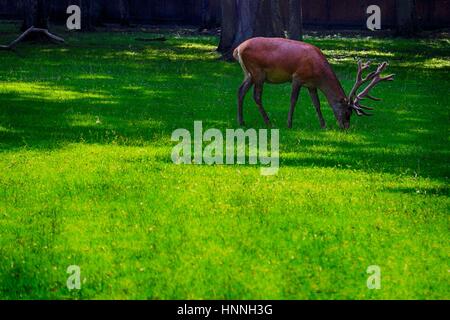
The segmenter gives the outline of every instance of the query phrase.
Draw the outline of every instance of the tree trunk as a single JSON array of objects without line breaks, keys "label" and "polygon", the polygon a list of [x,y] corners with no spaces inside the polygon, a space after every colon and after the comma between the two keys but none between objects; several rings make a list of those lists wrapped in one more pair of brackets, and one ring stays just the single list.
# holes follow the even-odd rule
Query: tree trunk
[{"label": "tree trunk", "polygon": [[255,27],[253,36],[276,37],[285,37],[283,22],[281,13],[280,2],[279,0],[259,0],[259,6],[256,10],[257,14],[255,20],[256,25]]},{"label": "tree trunk", "polygon": [[237,28],[236,32],[232,46],[231,51],[233,50],[243,42],[248,39],[249,39],[255,35],[256,24],[256,20],[258,8],[258,1],[250,0],[237,0]]},{"label": "tree trunk", "polygon": [[279,0],[222,0],[222,26],[221,41],[219,45],[218,51],[222,53],[224,59],[231,60],[233,50],[243,42],[248,39],[258,36],[273,37],[284,37],[284,29]]},{"label": "tree trunk", "polygon": [[80,7],[81,11],[81,30],[84,31],[95,31],[93,18],[94,0],[78,0],[76,4]]},{"label": "tree trunk", "polygon": [[200,28],[200,30],[209,29],[210,29],[214,28],[214,24],[215,25],[212,11],[214,7],[210,0],[201,0],[201,12],[202,20]]},{"label": "tree trunk", "polygon": [[303,27],[302,4],[302,0],[289,0],[289,17],[288,34],[290,39],[297,40],[302,40],[303,38]]},{"label": "tree trunk", "polygon": [[225,54],[231,50],[235,36],[237,28],[237,15],[236,0],[221,0],[221,9],[222,13],[221,24],[221,33],[220,42],[217,50],[221,53]]},{"label": "tree trunk", "polygon": [[23,23],[21,29],[23,32],[33,26],[37,28],[48,29],[48,24],[50,8],[50,1],[46,0],[22,0],[21,3],[24,16]]},{"label": "tree trunk", "polygon": [[413,36],[417,30],[415,18],[415,0],[397,0],[396,4],[397,22],[397,34],[404,36]]},{"label": "tree trunk", "polygon": [[271,31],[274,37],[286,37],[286,35],[281,10],[281,0],[271,0],[271,9],[270,9],[273,13],[271,17],[272,17],[272,28],[273,28]]},{"label": "tree trunk", "polygon": [[129,27],[130,25],[130,0],[120,0],[119,3],[120,8],[121,24],[123,26]]}]

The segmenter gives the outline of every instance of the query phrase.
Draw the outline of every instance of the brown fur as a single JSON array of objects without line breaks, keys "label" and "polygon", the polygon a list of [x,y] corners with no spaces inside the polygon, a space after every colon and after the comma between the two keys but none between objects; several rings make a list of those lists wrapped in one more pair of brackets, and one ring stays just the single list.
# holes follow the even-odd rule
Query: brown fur
[{"label": "brown fur", "polygon": [[265,82],[278,84],[292,82],[293,90],[291,101],[291,107],[287,126],[292,127],[292,118],[300,90],[303,85],[309,89],[322,126],[324,127],[325,123],[318,104],[317,88],[325,94],[337,117],[337,107],[346,97],[341,85],[326,58],[317,47],[303,42],[279,38],[259,38],[250,39],[241,44],[233,53],[234,58],[240,62],[245,74],[245,79],[239,91],[238,108],[238,122],[243,125],[242,113],[243,97],[253,84],[255,88],[255,100],[266,123],[270,123],[262,104],[262,87]]}]

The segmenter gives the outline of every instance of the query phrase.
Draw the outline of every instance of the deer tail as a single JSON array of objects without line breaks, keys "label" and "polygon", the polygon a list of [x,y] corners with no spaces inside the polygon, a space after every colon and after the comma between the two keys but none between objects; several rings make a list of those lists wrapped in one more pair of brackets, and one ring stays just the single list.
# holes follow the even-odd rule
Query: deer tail
[{"label": "deer tail", "polygon": [[239,51],[239,47],[238,47],[234,50],[233,55],[234,59],[238,61],[239,61],[239,55],[240,57]]},{"label": "deer tail", "polygon": [[233,57],[239,62],[243,70],[245,76],[248,77],[251,75],[246,67],[244,62],[240,53],[240,47],[238,47],[234,50],[233,55]]}]

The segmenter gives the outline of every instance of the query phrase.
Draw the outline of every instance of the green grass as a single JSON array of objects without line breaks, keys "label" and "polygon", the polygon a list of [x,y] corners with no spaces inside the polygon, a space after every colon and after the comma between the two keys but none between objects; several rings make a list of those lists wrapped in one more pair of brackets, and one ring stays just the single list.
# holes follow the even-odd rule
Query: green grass
[{"label": "green grass", "polygon": [[[450,62],[450,40],[417,40],[321,37],[305,39],[323,49],[348,92],[354,80],[357,58],[390,61],[390,69],[397,74],[395,82],[380,85],[375,94],[382,97],[372,118],[353,118],[349,133],[340,131],[325,100],[321,97],[328,130],[321,130],[307,92],[303,90],[293,130],[286,129],[290,85],[265,86],[264,102],[276,128],[280,129],[281,166],[277,176],[262,177],[258,166],[177,166],[171,163],[171,132],[178,128],[192,129],[195,120],[202,120],[205,128],[235,128],[235,92],[243,77],[239,65],[219,61],[214,51],[218,38],[169,34],[167,43],[142,43],[133,39],[150,35],[137,33],[62,33],[69,45],[65,46],[21,44],[17,54],[0,51],[0,298],[5,299],[432,299],[449,299],[449,197],[448,98]],[[81,266],[82,290],[68,292],[66,268],[71,265]],[[244,112],[248,127],[265,127],[249,94]],[[381,266],[382,289],[368,290],[366,268],[371,265]],[[14,38],[15,26],[2,26],[1,44]]]}]

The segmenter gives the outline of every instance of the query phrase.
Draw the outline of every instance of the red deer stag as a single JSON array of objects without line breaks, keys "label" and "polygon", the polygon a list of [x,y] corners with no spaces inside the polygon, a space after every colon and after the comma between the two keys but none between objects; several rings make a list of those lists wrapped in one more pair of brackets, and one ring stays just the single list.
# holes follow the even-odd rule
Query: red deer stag
[{"label": "red deer stag", "polygon": [[[363,110],[374,110],[359,103],[366,98],[378,101],[381,100],[370,95],[370,90],[382,81],[391,81],[395,78],[393,74],[382,78],[381,74],[389,65],[385,62],[379,65],[377,69],[363,78],[362,73],[370,67],[370,62],[365,63],[359,62],[356,83],[347,97],[339,81],[323,53],[315,46],[302,42],[279,38],[264,38],[260,37],[247,40],[235,49],[234,58],[238,60],[244,72],[245,78],[238,92],[238,125],[244,125],[243,116],[243,106],[244,96],[254,84],[254,99],[265,122],[269,126],[270,120],[262,104],[262,96],[263,86],[265,82],[277,84],[291,82],[292,86],[291,105],[288,118],[288,127],[292,129],[292,119],[301,88],[307,87],[320,122],[322,129],[326,126],[321,110],[317,89],[323,92],[328,101],[341,128],[348,129],[353,111],[359,116],[370,115]],[[358,94],[358,88],[369,82],[366,88]]]}]

